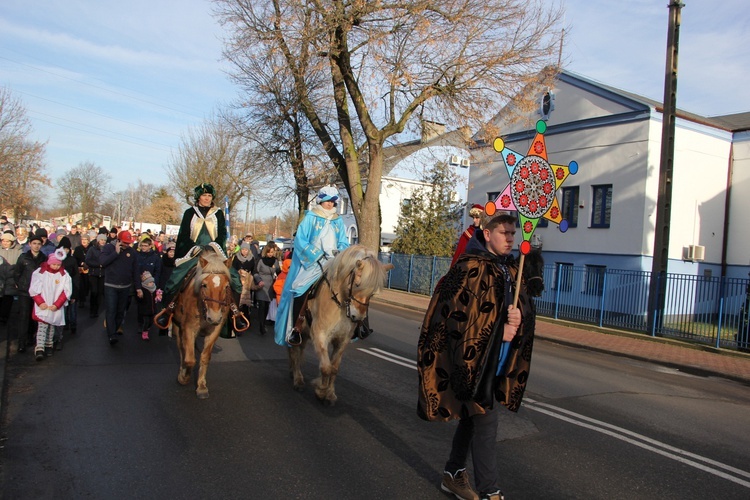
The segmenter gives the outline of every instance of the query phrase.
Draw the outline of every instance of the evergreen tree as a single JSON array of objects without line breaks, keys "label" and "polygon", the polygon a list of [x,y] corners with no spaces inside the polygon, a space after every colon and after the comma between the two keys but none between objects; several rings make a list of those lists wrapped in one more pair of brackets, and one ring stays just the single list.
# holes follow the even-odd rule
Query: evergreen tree
[{"label": "evergreen tree", "polygon": [[422,180],[431,186],[420,187],[413,192],[409,204],[404,206],[398,220],[395,239],[391,249],[396,253],[451,257],[460,231],[461,209],[454,188],[457,184],[457,176],[446,162],[439,162],[430,169]]}]

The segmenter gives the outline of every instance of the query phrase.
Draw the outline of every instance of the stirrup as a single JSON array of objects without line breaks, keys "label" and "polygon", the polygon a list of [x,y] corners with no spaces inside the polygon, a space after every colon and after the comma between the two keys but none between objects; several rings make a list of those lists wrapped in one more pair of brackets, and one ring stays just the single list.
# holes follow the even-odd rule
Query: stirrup
[{"label": "stirrup", "polygon": [[233,330],[236,332],[243,332],[250,327],[250,322],[246,316],[237,308],[236,304],[233,303],[229,306],[232,313]]},{"label": "stirrup", "polygon": [[166,330],[170,328],[176,302],[172,301],[161,311],[154,317],[153,321],[154,325],[163,330]]}]

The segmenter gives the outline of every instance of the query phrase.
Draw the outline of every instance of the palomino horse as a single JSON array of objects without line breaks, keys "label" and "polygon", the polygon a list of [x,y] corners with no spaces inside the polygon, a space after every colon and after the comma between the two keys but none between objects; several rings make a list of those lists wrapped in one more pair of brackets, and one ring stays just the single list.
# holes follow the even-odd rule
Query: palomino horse
[{"label": "palomino horse", "polygon": [[206,374],[213,347],[228,317],[232,298],[228,265],[224,257],[210,246],[205,246],[200,254],[198,263],[194,269],[195,273],[192,277],[188,274],[186,281],[176,298],[172,327],[180,355],[180,367],[177,379],[180,384],[185,385],[190,382],[193,368],[196,363],[196,340],[198,336],[204,337],[203,347],[200,357],[196,394],[198,398],[203,399],[210,397],[206,382]]},{"label": "palomino horse", "polygon": [[337,401],[334,385],[344,351],[351,340],[355,328],[367,315],[370,298],[380,291],[386,278],[386,271],[393,268],[393,264],[383,264],[377,259],[377,254],[361,245],[353,245],[338,254],[329,265],[308,300],[308,314],[302,329],[302,345],[289,347],[290,370],[295,390],[301,390],[304,386],[304,379],[300,367],[305,346],[311,340],[318,356],[321,376],[313,381],[317,398],[326,404],[333,405]]}]

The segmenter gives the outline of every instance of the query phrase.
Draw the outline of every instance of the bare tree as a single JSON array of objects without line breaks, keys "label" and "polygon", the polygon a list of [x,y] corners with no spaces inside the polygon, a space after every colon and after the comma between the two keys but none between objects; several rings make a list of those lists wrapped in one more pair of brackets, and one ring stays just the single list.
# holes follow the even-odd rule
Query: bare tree
[{"label": "bare tree", "polygon": [[58,200],[69,215],[81,211],[83,224],[96,222],[94,215],[99,209],[103,195],[107,192],[110,176],[100,167],[90,161],[86,161],[79,164],[79,166],[66,172],[58,182]]},{"label": "bare tree", "polygon": [[[383,162],[383,149],[386,141],[412,127],[416,130],[421,119],[470,126],[474,131],[483,128],[502,105],[521,95],[520,90],[532,84],[547,84],[555,71],[542,71],[554,63],[560,33],[556,28],[562,11],[539,0],[449,0],[363,1],[345,2],[341,0],[215,0],[217,14],[230,33],[228,43],[258,49],[252,56],[270,61],[269,50],[283,55],[284,64],[293,78],[300,105],[349,193],[363,244],[373,249],[379,246],[379,199]],[[327,90],[308,87],[308,75],[320,71],[324,64],[330,75]],[[328,117],[335,117],[335,130],[328,129]]]},{"label": "bare tree", "polygon": [[43,188],[50,185],[50,180],[45,173],[45,152],[46,144],[30,140],[33,130],[25,108],[19,99],[15,97],[9,89],[0,86],[0,175],[4,181],[0,185],[0,197],[3,201],[3,208],[9,209],[17,219],[29,212],[32,206],[40,206]]},{"label": "bare tree", "polygon": [[187,135],[183,137],[177,153],[173,154],[166,171],[172,186],[184,202],[190,204],[194,202],[194,186],[204,182],[211,183],[222,201],[224,196],[228,196],[230,207],[236,206],[241,199],[251,196],[254,191],[263,186],[264,174],[263,157],[256,154],[255,150],[248,146],[247,142],[227,120],[216,117],[205,121],[200,127],[188,131]]}]

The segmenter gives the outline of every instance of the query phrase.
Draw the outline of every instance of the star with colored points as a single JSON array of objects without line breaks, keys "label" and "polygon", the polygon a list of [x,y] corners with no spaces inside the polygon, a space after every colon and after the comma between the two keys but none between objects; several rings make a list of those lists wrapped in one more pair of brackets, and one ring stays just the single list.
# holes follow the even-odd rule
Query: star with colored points
[{"label": "star with colored points", "polygon": [[496,138],[493,143],[493,148],[501,154],[510,179],[508,184],[495,200],[487,203],[484,212],[489,216],[494,215],[498,210],[518,212],[520,226],[522,230],[523,240],[520,246],[521,254],[526,255],[531,249],[530,239],[540,219],[544,218],[557,224],[561,232],[568,230],[568,221],[562,218],[561,210],[556,195],[557,191],[569,175],[575,175],[578,170],[578,162],[572,161],[568,166],[553,165],[548,162],[546,145],[544,137],[547,127],[546,122],[539,120],[536,124],[536,135],[528,151],[525,156],[506,147],[502,138]]}]

